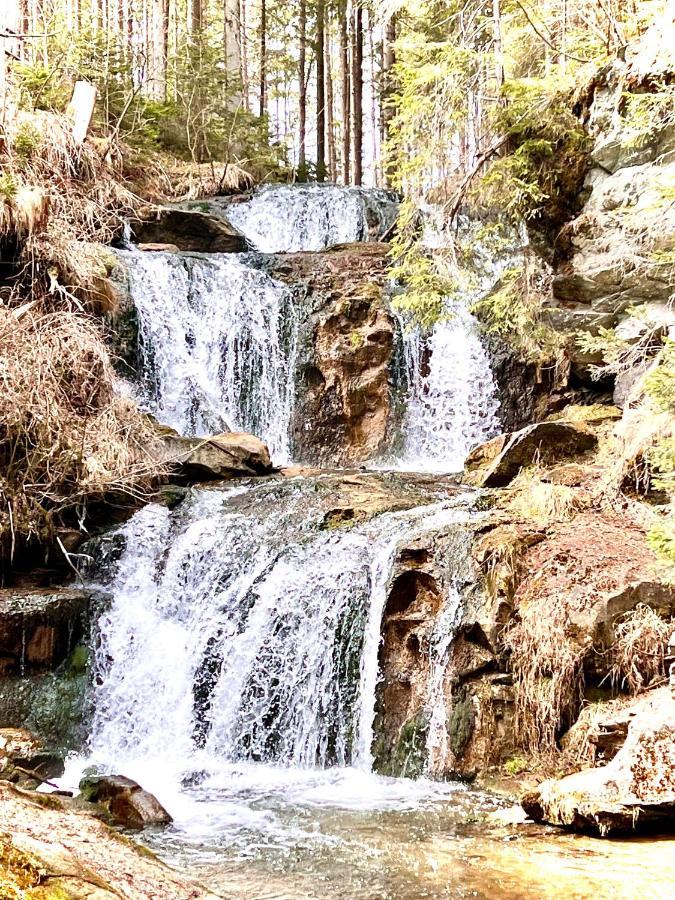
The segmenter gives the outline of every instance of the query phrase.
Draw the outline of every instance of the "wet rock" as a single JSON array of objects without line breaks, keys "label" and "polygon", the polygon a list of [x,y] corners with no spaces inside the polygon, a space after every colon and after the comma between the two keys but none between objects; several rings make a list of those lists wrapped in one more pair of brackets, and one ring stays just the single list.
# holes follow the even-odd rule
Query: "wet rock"
[{"label": "wet rock", "polygon": [[307,323],[298,353],[298,392],[304,401],[297,406],[292,426],[295,457],[309,464],[350,466],[377,456],[385,450],[389,437],[394,400],[393,373],[396,325],[383,291],[387,260],[387,246],[379,244],[340,245],[325,253],[299,253],[277,258],[272,269],[274,276],[293,285],[302,295],[303,315]]},{"label": "wet rock", "polygon": [[38,738],[25,729],[13,728],[1,728],[0,733],[0,778],[27,787],[36,787],[44,781],[62,775],[64,771],[63,759],[56,754],[49,752]]},{"label": "wet rock", "polygon": [[12,892],[2,896],[15,897],[21,896],[99,900],[118,898],[179,898],[187,900],[218,900],[224,894],[212,892],[195,880],[173,870],[145,848],[140,848],[82,808],[80,803],[59,796],[24,792],[6,783],[0,783],[0,852],[2,863],[3,888]]},{"label": "wet rock", "polygon": [[249,247],[245,237],[221,216],[217,217],[200,211],[165,207],[156,210],[146,218],[132,223],[134,237],[139,244],[172,244],[182,251],[214,253],[236,253],[248,251]]},{"label": "wet rock", "polygon": [[675,700],[666,688],[655,692],[649,703],[629,724],[626,741],[616,755],[606,766],[582,771],[558,780],[547,781],[522,799],[523,809],[536,821],[597,833],[602,836],[642,832],[655,829],[672,830],[675,826]]},{"label": "wet rock", "polygon": [[107,809],[115,823],[128,828],[139,829],[151,826],[163,826],[171,823],[173,819],[155,797],[133,780],[120,775],[108,775],[82,779],[80,786],[81,795],[88,801],[99,804]]},{"label": "wet rock", "polygon": [[91,592],[75,588],[24,590],[19,589],[0,589],[0,677],[16,675],[31,675],[53,671],[66,660],[84,636],[89,611],[93,598]]},{"label": "wet rock", "polygon": [[546,465],[568,457],[579,456],[597,445],[597,437],[586,428],[569,422],[553,422],[549,421],[531,425],[510,435],[508,440],[494,458],[481,478],[481,485],[487,487],[501,487],[509,484],[522,468],[532,465],[536,460]]},{"label": "wet rock", "polygon": [[272,470],[272,464],[267,446],[257,438],[250,434],[235,432],[225,433],[206,438],[193,438],[183,437],[169,430],[162,436],[163,458],[174,467],[175,477],[182,481],[225,480],[238,477],[246,477],[269,474]]}]

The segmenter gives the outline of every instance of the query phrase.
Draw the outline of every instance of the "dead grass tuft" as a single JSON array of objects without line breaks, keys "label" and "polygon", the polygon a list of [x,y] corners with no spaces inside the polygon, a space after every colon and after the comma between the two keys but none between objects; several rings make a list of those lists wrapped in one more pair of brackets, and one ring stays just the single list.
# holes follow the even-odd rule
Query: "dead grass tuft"
[{"label": "dead grass tuft", "polygon": [[567,521],[571,519],[581,510],[587,507],[590,501],[588,493],[578,488],[552,482],[545,468],[538,463],[527,469],[522,469],[512,483],[507,505],[509,512],[519,518],[533,521],[538,524]]},{"label": "dead grass tuft", "polygon": [[644,604],[640,604],[634,609],[627,613],[615,626],[616,639],[611,650],[613,663],[610,675],[612,683],[622,689],[627,688],[633,695],[666,678],[666,657],[668,641],[673,629],[675,622],[665,620],[651,608]]},{"label": "dead grass tuft", "polygon": [[48,313],[36,308],[24,308],[20,313],[0,307],[0,543],[3,557],[12,557],[17,546],[35,539],[48,541],[55,525],[61,522],[65,513],[78,508],[83,515],[86,504],[104,498],[114,492],[136,500],[146,495],[159,471],[152,453],[154,432],[132,402],[116,393],[113,372],[99,326],[92,317],[73,312]]},{"label": "dead grass tuft", "polygon": [[533,603],[521,611],[520,619],[505,635],[504,647],[510,654],[515,687],[515,732],[520,746],[531,752],[545,755],[555,752],[558,735],[565,725],[573,722],[581,705],[584,683],[583,663],[586,651],[569,636],[567,611],[562,606],[552,606],[543,613],[538,604]]}]

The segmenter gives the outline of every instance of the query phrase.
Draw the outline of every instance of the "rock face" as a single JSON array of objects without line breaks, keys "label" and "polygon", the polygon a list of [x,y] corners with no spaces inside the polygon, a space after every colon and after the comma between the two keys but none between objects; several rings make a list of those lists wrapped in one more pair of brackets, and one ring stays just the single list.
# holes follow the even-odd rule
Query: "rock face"
[{"label": "rock face", "polygon": [[[672,46],[675,24],[666,12],[640,41],[626,48],[625,60],[616,60],[595,78],[587,129],[596,137],[586,184],[590,195],[579,217],[564,227],[557,241],[558,263],[549,318],[556,329],[571,333],[577,330],[597,331],[600,326],[613,327],[628,318],[627,308],[646,304],[657,321],[662,318],[675,285],[672,266],[667,263],[667,255],[675,246],[675,209],[667,197],[667,188],[675,178],[675,130],[672,126],[640,136],[632,132],[627,100],[653,91],[661,78],[668,80],[673,76]],[[577,348],[573,352],[573,362],[580,372],[587,362]]]},{"label": "rock face", "polygon": [[246,252],[249,248],[247,241],[234,227],[221,216],[217,217],[200,211],[165,207],[157,210],[144,219],[133,221],[133,233],[137,243],[153,245],[170,244],[182,251],[221,253],[233,253]]},{"label": "rock face", "polygon": [[26,591],[9,589],[0,590],[0,678],[15,675],[33,675],[52,671],[66,660],[83,638],[92,597],[90,592],[74,588],[65,588],[55,590],[47,589]]},{"label": "rock face", "polygon": [[175,468],[175,476],[182,482],[189,482],[209,480],[226,480],[238,477],[246,477],[269,474],[273,469],[267,445],[252,435],[238,432],[225,433],[202,439],[182,437],[167,430],[162,439],[164,459]]},{"label": "rock face", "polygon": [[529,466],[538,461],[545,466],[561,459],[578,456],[597,446],[597,438],[591,431],[582,426],[567,422],[549,422],[531,424],[517,432],[496,438],[474,450],[467,462],[467,468],[481,466],[485,467],[479,477],[480,484],[485,487],[502,487],[510,483],[522,468]]},{"label": "rock face", "polygon": [[294,457],[310,464],[352,465],[377,456],[387,445],[395,396],[393,377],[396,325],[383,293],[387,246],[380,243],[339,246],[326,253],[300,253],[277,258],[273,272],[276,277],[299,286],[307,322],[303,329],[305,336],[300,348],[297,386],[300,399],[293,424]]},{"label": "rock face", "polygon": [[93,592],[71,587],[50,589],[4,589],[0,594],[0,728],[29,728],[51,749],[62,751],[75,748],[82,739],[88,712],[86,698],[88,687],[88,648],[90,624],[96,610],[106,599]]},{"label": "rock face", "polygon": [[124,827],[138,829],[151,826],[161,826],[169,824],[173,821],[170,815],[153,795],[141,787],[137,782],[120,775],[110,775],[106,776],[84,778],[80,785],[80,791],[85,799],[103,806],[107,809],[115,823]]},{"label": "rock face", "polygon": [[667,687],[656,692],[648,705],[644,706],[629,724],[624,745],[606,766],[582,771],[556,781],[545,781],[537,790],[523,797],[523,808],[535,821],[595,832],[602,836],[658,829],[672,830],[675,826],[675,700]]}]

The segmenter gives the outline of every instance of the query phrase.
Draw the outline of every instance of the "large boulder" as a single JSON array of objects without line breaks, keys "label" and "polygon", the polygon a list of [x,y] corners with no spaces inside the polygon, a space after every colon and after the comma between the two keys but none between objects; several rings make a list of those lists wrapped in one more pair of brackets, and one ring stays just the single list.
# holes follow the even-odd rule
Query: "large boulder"
[{"label": "large boulder", "polygon": [[270,474],[273,469],[268,448],[262,441],[250,434],[237,432],[225,433],[205,438],[193,438],[183,437],[169,431],[162,438],[164,460],[175,469],[175,477],[182,481],[227,480],[238,477],[246,477]]},{"label": "large boulder", "polygon": [[509,484],[523,467],[527,467],[538,461],[544,465],[548,465],[562,459],[579,456],[597,446],[597,436],[585,426],[559,420],[532,424],[506,437],[507,439],[497,438],[473,452],[472,461],[476,464],[487,464],[480,477],[480,485],[486,487],[501,487]]},{"label": "large boulder", "polygon": [[138,829],[150,826],[165,826],[173,821],[172,817],[153,795],[144,789],[136,782],[124,776],[118,775],[106,775],[108,776],[87,777],[80,782],[81,795],[87,800],[103,806],[110,814],[115,823],[124,827]]},{"label": "large boulder", "polygon": [[535,791],[525,795],[521,803],[528,815],[536,821],[596,833],[602,836],[658,829],[671,830],[675,829],[675,701],[667,687],[655,692],[652,701],[629,723],[625,744],[606,766],[584,770],[561,779],[545,781]]},{"label": "large boulder", "polygon": [[200,211],[166,207],[156,209],[146,217],[132,222],[133,236],[139,244],[170,244],[183,251],[219,253],[233,253],[246,252],[249,248],[246,238],[225,219]]}]

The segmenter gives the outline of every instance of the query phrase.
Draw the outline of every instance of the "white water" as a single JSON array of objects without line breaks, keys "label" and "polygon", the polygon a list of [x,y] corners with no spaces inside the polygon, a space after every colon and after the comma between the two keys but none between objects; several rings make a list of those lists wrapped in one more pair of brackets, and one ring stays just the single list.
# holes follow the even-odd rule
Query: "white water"
[{"label": "white water", "polygon": [[319,251],[338,244],[379,239],[391,227],[397,215],[398,202],[395,194],[387,190],[327,185],[271,186],[256,192],[250,201],[229,205],[226,210],[228,218],[259,251],[267,253],[306,251]]},{"label": "white water", "polygon": [[[278,785],[277,769],[325,771],[338,767],[370,772],[381,621],[394,559],[401,543],[446,527],[467,517],[466,497],[443,500],[408,511],[384,514],[358,527],[327,530],[320,527],[324,511],[315,498],[321,483],[304,480],[225,490],[200,490],[173,513],[156,504],[144,508],[110,540],[115,548],[122,538],[124,549],[111,571],[104,548],[100,565],[109,574],[113,603],[99,621],[95,661],[94,717],[87,762],[107,771],[119,771],[136,778],[180,810],[181,783],[195,773],[212,781],[228,773]],[[444,623],[455,621],[460,597],[452,594]],[[318,792],[334,783],[332,774],[324,781],[316,775],[312,783]],[[386,783],[372,778],[375,799]],[[82,771],[82,759],[72,769]]]},{"label": "white water", "polygon": [[128,272],[131,292],[138,313],[145,388],[144,404],[159,420],[185,435],[206,435],[228,430],[251,432],[267,443],[275,461],[282,463],[290,459],[289,436],[294,400],[294,373],[297,338],[297,322],[289,289],[256,267],[254,257],[247,254],[215,254],[201,256],[125,251],[120,254]]},{"label": "white water", "polygon": [[418,327],[404,331],[404,350],[409,389],[403,425],[404,448],[399,467],[417,471],[460,472],[471,449],[499,432],[497,388],[492,373],[488,355],[479,335],[476,321],[464,303],[455,303],[450,307],[448,320],[438,323],[429,335],[424,335]]}]

